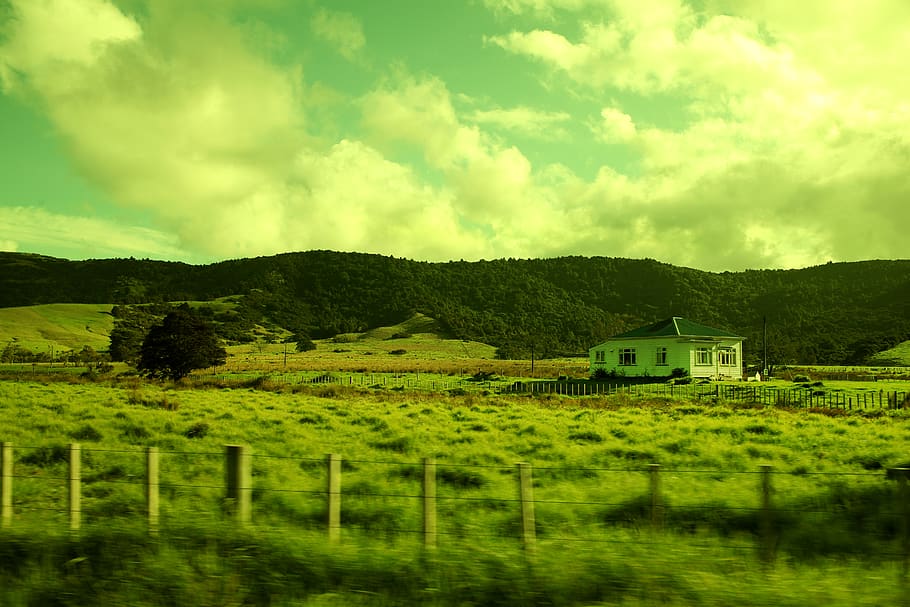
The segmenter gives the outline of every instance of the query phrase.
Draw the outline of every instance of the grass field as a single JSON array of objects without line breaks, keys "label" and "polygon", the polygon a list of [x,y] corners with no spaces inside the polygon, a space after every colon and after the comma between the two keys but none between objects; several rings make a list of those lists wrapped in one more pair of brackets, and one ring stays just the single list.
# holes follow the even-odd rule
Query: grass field
[{"label": "grass field", "polygon": [[[901,521],[894,482],[885,479],[884,469],[909,461],[910,418],[905,410],[837,414],[623,397],[572,399],[361,391],[332,386],[277,392],[246,389],[190,390],[137,382],[121,385],[18,382],[0,382],[0,440],[15,443],[15,516],[0,545],[0,605],[103,603],[141,605],[387,605],[391,604],[594,605],[700,604],[705,605],[888,605],[900,603]],[[246,530],[223,526],[224,444],[248,444],[253,452],[253,527]],[[420,549],[420,460],[427,455],[437,458],[439,548],[429,555]],[[73,538],[65,533],[65,444],[81,442],[85,530]],[[161,449],[162,536],[150,541],[143,529],[143,446]],[[533,464],[538,549],[530,561],[520,549],[515,462]],[[342,542],[335,547],[325,542],[325,454],[342,455]],[[759,465],[772,465],[773,536],[778,556],[770,570],[756,558],[757,533],[761,525]],[[651,531],[647,464],[661,463],[662,528]]]},{"label": "grass field", "polygon": [[910,341],[905,341],[890,349],[876,354],[872,357],[872,361],[884,364],[898,365],[910,367]]},{"label": "grass field", "polygon": [[0,344],[4,345],[13,342],[33,352],[50,352],[52,347],[56,354],[67,350],[79,350],[86,344],[99,351],[109,348],[109,335],[113,325],[113,318],[110,314],[111,305],[101,304],[51,304],[25,307],[5,308],[0,309]]}]

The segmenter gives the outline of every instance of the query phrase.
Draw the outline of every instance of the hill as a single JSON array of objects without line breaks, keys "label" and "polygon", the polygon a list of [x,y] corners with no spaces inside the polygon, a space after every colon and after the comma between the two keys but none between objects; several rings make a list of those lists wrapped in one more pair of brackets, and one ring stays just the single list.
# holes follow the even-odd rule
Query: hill
[{"label": "hill", "polygon": [[110,313],[112,306],[108,304],[49,304],[43,305],[0,309],[0,344],[5,347],[11,344],[16,345],[33,352],[47,350],[51,348],[58,354],[66,350],[78,350],[86,345],[96,350],[107,350],[109,343],[109,335],[113,325],[113,318]]},{"label": "hill", "polygon": [[910,261],[875,261],[836,263],[801,269],[712,273],[647,260],[595,257],[431,263],[368,254],[310,251],[200,265],[130,259],[71,261],[28,254],[0,253],[0,307],[61,303],[135,303],[192,300],[206,301],[237,295],[230,317],[241,331],[259,325],[319,338],[395,325],[420,313],[437,321],[436,331],[449,337],[493,344],[503,357],[529,357],[532,349],[538,357],[581,353],[615,333],[676,314],[746,336],[746,362],[757,363],[761,352],[763,319],[767,319],[769,356],[772,363],[860,364],[910,338]]}]

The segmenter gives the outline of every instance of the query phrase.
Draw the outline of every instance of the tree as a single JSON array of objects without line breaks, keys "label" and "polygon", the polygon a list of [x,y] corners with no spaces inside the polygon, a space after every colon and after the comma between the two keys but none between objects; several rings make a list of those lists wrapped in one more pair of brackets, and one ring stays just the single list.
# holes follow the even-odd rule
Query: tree
[{"label": "tree", "polygon": [[315,350],[316,346],[306,334],[300,333],[292,335],[285,339],[285,343],[295,343],[296,352],[303,352]]},{"label": "tree", "polygon": [[149,377],[166,378],[178,380],[188,375],[191,371],[225,363],[226,351],[220,344],[212,325],[192,311],[186,304],[167,314],[161,323],[152,327],[142,344],[138,366],[138,370]]}]

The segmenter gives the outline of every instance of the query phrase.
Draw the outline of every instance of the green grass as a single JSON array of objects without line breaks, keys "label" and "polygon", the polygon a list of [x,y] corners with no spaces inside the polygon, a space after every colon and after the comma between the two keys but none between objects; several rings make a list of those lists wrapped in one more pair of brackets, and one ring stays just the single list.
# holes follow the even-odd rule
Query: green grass
[{"label": "green grass", "polygon": [[[910,427],[906,411],[879,411],[839,415],[679,401],[587,398],[456,397],[408,392],[363,392],[331,386],[304,391],[266,392],[248,389],[188,390],[135,382],[128,386],[22,382],[0,382],[0,439],[16,445],[15,520],[0,547],[20,556],[0,559],[0,604],[42,604],[47,596],[71,596],[74,605],[93,592],[123,604],[504,604],[835,604],[895,604],[899,544],[895,489],[882,470],[907,461]],[[249,444],[253,454],[253,530],[222,529],[223,445]],[[520,552],[515,462],[533,463],[539,560],[529,567]],[[761,464],[771,464],[778,561],[771,576],[764,575],[755,557]],[[419,546],[421,458],[437,458],[440,545],[436,556],[423,556]],[[81,539],[65,537],[65,445],[82,443],[85,531]],[[143,446],[161,450],[162,536],[155,543],[142,532]],[[342,546],[324,545],[325,454],[342,455]],[[660,463],[664,521],[662,531],[650,532],[647,464]],[[876,576],[880,584],[859,583]]]},{"label": "green grass", "polygon": [[884,364],[904,366],[910,367],[910,341],[905,341],[890,349],[877,353],[871,357],[872,364]]},{"label": "green grass", "polygon": [[111,305],[103,304],[51,304],[25,307],[0,308],[0,344],[5,345],[12,341],[33,352],[50,352],[51,347],[58,353],[64,350],[81,349],[83,345],[88,345],[97,350],[106,350],[109,346],[109,334],[113,325],[113,318],[110,314]]}]

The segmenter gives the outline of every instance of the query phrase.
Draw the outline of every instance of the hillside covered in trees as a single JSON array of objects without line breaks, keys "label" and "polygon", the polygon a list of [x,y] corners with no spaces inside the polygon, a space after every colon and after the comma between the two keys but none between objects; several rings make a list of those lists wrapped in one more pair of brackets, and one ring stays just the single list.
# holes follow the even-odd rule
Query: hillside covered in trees
[{"label": "hillside covered in trees", "polygon": [[829,264],[803,269],[712,273],[646,260],[576,257],[433,263],[366,254],[311,251],[201,265],[133,259],[71,261],[29,254],[0,253],[0,308],[48,303],[101,303],[130,304],[188,300],[203,301],[233,295],[240,296],[234,320],[239,327],[267,320],[296,334],[318,338],[397,323],[418,311],[437,320],[451,337],[495,344],[505,358],[529,357],[532,347],[538,357],[581,353],[615,333],[674,315],[734,331],[746,338],[746,362],[758,362],[761,352],[763,319],[767,317],[769,358],[771,363],[861,364],[872,354],[910,339],[910,261],[873,261]]}]

